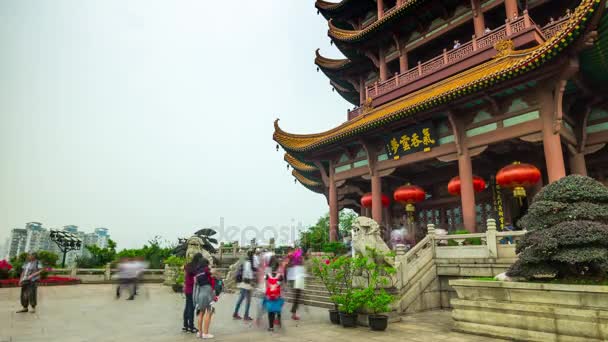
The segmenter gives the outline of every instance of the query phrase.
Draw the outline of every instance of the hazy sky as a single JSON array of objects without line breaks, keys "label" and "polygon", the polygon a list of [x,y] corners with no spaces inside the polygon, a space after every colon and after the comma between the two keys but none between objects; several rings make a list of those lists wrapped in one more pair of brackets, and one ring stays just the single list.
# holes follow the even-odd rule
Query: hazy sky
[{"label": "hazy sky", "polygon": [[136,247],[157,234],[171,240],[191,233],[195,227],[216,226],[224,216],[226,226],[256,226],[310,224],[327,211],[325,198],[295,183],[272,139],[273,119],[281,117],[281,125],[286,131],[308,133],[329,129],[345,120],[348,103],[332,92],[326,77],[314,66],[314,49],[319,48],[328,57],[340,56],[327,37],[327,22],[317,13],[312,0],[209,1],[205,0],[0,0],[0,159],[0,245],[14,227],[23,227],[25,222],[40,221],[48,228],[74,224],[87,232],[98,226],[107,227],[120,247]]}]

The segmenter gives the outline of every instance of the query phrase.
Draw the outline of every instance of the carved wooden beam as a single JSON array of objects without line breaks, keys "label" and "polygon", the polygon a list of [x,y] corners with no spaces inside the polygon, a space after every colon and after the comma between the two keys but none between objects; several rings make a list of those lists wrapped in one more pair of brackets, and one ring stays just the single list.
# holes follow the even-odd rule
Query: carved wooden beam
[{"label": "carved wooden beam", "polygon": [[321,175],[322,181],[326,188],[327,187],[329,186],[329,175],[325,167],[321,161],[314,161],[313,164],[318,168]]},{"label": "carved wooden beam", "polygon": [[450,111],[446,112],[448,113],[448,118],[454,137],[454,143],[455,143],[458,155],[462,155],[462,153],[461,134],[463,129],[461,124],[459,123],[457,118],[455,116],[454,112],[450,110]]},{"label": "carved wooden beam", "polygon": [[370,52],[371,51],[366,51],[364,54],[370,59],[376,68],[379,68],[380,66],[379,60],[374,53]]},{"label": "carved wooden beam", "polygon": [[569,79],[573,77],[578,72],[580,67],[579,63],[578,58],[574,57],[569,59],[567,65],[560,75],[557,82],[555,83],[555,87],[553,92],[554,102],[553,131],[555,135],[560,132],[562,128],[563,124],[563,97],[566,85]]}]

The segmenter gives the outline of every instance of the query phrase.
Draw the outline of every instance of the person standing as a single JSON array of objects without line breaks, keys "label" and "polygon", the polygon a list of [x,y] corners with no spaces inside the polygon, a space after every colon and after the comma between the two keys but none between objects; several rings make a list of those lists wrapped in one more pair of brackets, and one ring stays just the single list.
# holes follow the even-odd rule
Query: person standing
[{"label": "person standing", "polygon": [[[253,321],[249,314],[250,307],[253,288],[255,284],[255,268],[253,267],[254,261],[254,251],[250,250],[247,255],[246,259],[240,266],[239,272],[237,272],[237,286],[240,290],[240,294],[236,304],[233,316],[234,319],[243,319],[246,321]],[[239,314],[239,310],[244,299],[245,301],[245,310],[244,319]]]},{"label": "person standing", "polygon": [[295,291],[295,296],[293,304],[291,310],[293,320],[297,320],[301,319],[297,315],[297,310],[301,300],[301,293],[304,288],[305,270],[303,264],[303,252],[301,248],[297,248],[291,251],[288,255],[288,265],[289,265],[287,278],[290,283],[291,288]]},{"label": "person standing", "polygon": [[184,268],[184,286],[183,291],[185,295],[186,299],[184,311],[183,316],[183,326],[182,331],[185,332],[197,333],[198,329],[194,325],[194,311],[193,292],[195,272],[201,267],[203,257],[201,253],[197,253],[190,262]]},{"label": "person standing", "polygon": [[[35,253],[30,253],[27,258],[28,262],[23,267],[19,283],[21,287],[21,296],[20,298],[23,309],[16,312],[19,313],[29,312],[35,313],[37,304],[37,283],[40,278],[40,275],[42,271],[42,267]],[[27,310],[29,306],[31,306],[31,310]]]},{"label": "person standing", "polygon": [[265,297],[264,295],[263,305],[268,314],[268,329],[270,332],[274,331],[274,326],[277,325],[281,328],[281,313],[284,300],[281,296],[281,283],[283,280],[283,271],[279,266],[278,260],[274,256],[269,263],[269,273],[265,275],[266,286]]},{"label": "person standing", "polygon": [[193,300],[198,318],[198,330],[197,337],[205,339],[210,339],[214,337],[214,335],[208,333],[213,313],[212,301],[217,301],[217,297],[215,294],[215,280],[212,275],[209,266],[209,261],[203,257],[199,266],[195,273],[194,280]]}]

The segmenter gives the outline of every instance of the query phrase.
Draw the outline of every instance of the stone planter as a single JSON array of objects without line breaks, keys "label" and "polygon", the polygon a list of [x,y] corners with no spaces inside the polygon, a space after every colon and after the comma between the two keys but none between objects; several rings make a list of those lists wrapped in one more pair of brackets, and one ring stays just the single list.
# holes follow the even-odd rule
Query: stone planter
[{"label": "stone planter", "polygon": [[454,327],[457,331],[525,341],[603,341],[608,339],[608,286],[598,286],[532,283],[466,280],[451,280],[450,284],[457,292],[459,298],[452,299]]}]

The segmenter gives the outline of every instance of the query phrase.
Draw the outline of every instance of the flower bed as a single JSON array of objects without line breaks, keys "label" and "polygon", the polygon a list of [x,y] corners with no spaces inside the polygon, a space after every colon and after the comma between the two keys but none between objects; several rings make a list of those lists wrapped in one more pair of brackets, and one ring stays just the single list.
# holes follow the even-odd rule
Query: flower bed
[{"label": "flower bed", "polygon": [[[57,276],[49,276],[44,279],[39,279],[38,285],[45,286],[68,285],[73,285],[81,283],[80,279],[76,278]],[[19,287],[19,278],[13,278],[11,279],[4,279],[0,280],[0,288],[11,287]]]}]

